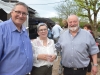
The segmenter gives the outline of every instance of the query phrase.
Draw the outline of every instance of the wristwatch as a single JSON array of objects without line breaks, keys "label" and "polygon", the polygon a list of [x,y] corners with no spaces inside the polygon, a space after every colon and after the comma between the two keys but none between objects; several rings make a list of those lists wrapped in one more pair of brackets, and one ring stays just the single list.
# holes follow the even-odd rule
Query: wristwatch
[{"label": "wristwatch", "polygon": [[93,66],[98,66],[98,64],[93,64]]}]

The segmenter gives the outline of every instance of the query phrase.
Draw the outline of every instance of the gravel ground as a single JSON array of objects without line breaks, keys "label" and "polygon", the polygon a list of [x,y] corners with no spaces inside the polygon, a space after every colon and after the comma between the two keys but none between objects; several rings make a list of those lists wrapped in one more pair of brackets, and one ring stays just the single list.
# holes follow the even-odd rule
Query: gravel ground
[{"label": "gravel ground", "polygon": [[[58,58],[54,63],[53,67],[53,71],[52,75],[60,75],[58,73],[59,65],[60,57],[58,57]],[[97,75],[100,75],[100,57],[98,60],[99,67],[98,65],[98,71]],[[63,75],[63,74],[62,73],[62,75]]]}]

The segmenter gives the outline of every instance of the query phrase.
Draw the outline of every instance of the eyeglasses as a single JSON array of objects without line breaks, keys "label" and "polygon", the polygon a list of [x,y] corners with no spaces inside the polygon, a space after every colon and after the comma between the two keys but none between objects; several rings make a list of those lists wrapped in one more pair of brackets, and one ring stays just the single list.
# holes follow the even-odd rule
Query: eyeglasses
[{"label": "eyeglasses", "polygon": [[22,16],[27,16],[29,14],[24,12],[14,10],[12,11],[15,11],[16,14],[21,15],[22,13]]},{"label": "eyeglasses", "polygon": [[47,31],[47,29],[39,29],[41,30],[37,30],[40,32]]}]

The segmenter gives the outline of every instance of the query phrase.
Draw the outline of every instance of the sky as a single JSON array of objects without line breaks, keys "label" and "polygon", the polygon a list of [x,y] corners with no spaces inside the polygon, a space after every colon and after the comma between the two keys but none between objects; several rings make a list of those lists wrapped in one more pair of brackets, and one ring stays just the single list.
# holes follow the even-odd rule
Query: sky
[{"label": "sky", "polygon": [[[30,7],[36,10],[38,13],[40,17],[45,17],[46,18],[58,16],[57,13],[57,12],[54,8],[59,4],[63,2],[60,2],[65,0],[18,0],[25,3]],[[50,4],[50,3],[54,3],[55,4]],[[43,5],[46,4],[48,5]],[[42,4],[42,5],[41,6],[41,4]]]}]

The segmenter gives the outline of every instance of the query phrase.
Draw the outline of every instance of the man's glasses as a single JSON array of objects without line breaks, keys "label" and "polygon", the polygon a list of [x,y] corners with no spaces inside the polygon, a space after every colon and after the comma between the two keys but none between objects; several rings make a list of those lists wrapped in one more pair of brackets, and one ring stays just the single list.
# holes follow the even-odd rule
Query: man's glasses
[{"label": "man's glasses", "polygon": [[21,15],[22,13],[22,16],[27,16],[29,14],[24,12],[14,10],[12,11],[15,11],[16,14]]}]

